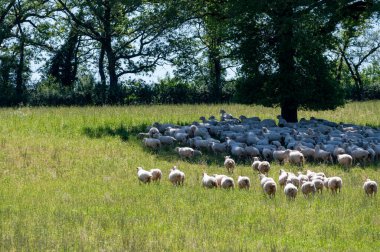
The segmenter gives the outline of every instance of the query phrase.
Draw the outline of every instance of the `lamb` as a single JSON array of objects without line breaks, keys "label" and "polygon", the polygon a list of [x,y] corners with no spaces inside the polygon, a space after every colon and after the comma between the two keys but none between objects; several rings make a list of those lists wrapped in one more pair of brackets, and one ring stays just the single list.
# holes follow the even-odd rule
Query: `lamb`
[{"label": "lamb", "polygon": [[194,150],[192,148],[186,147],[177,147],[173,150],[178,153],[181,158],[189,158],[193,157],[194,153]]},{"label": "lamb", "polygon": [[270,168],[270,163],[266,161],[264,161],[260,163],[258,167],[258,169],[261,174],[266,174],[266,176],[269,172]]},{"label": "lamb", "polygon": [[340,193],[342,186],[342,179],[339,177],[331,177],[329,178],[328,179],[328,187],[331,191],[331,192],[336,194],[339,190]]},{"label": "lamb", "polygon": [[289,161],[291,164],[295,164],[299,166],[303,166],[304,161],[304,157],[302,153],[298,151],[294,150],[296,151],[291,151],[289,155]]},{"label": "lamb", "polygon": [[171,171],[169,175],[169,179],[171,183],[175,186],[183,185],[184,183],[185,178],[185,174],[181,171],[175,166],[171,169]]},{"label": "lamb", "polygon": [[151,138],[144,138],[143,140],[144,146],[148,147],[149,148],[156,149],[161,147],[161,143],[159,139]]},{"label": "lamb", "polygon": [[378,186],[376,182],[369,179],[366,179],[365,184],[364,182],[363,188],[367,196],[376,196],[377,192]]},{"label": "lamb", "polygon": [[203,177],[202,182],[203,187],[210,188],[214,188],[214,187],[216,188],[217,187],[217,183],[216,178],[211,176],[207,175],[207,173],[203,173]]},{"label": "lamb", "polygon": [[291,183],[287,183],[284,189],[284,192],[286,196],[288,199],[292,199],[294,200],[296,198],[298,191],[297,187]]},{"label": "lamb", "polygon": [[288,173],[286,172],[282,169],[280,169],[279,178],[279,185],[282,187],[286,185],[286,182],[288,177]]},{"label": "lamb", "polygon": [[254,157],[254,160],[251,167],[252,167],[255,172],[255,170],[258,171],[260,170],[258,168],[261,162],[258,157]]},{"label": "lamb", "polygon": [[263,186],[264,192],[269,195],[270,198],[275,197],[275,192],[276,194],[277,187],[276,183],[275,183],[272,178],[272,180],[268,180]]},{"label": "lamb", "polygon": [[311,192],[314,195],[316,191],[317,190],[315,185],[314,182],[312,182],[308,181],[308,182],[303,183],[301,187],[301,190],[305,197],[306,198]]},{"label": "lamb", "polygon": [[337,160],[339,164],[343,166],[347,169],[348,167],[352,166],[352,156],[348,154],[338,154],[337,156]]},{"label": "lamb", "polygon": [[273,158],[274,160],[280,162],[278,163],[283,164],[289,157],[289,153],[290,155],[291,150],[287,149],[289,150],[277,150],[273,151]]},{"label": "lamb", "polygon": [[150,172],[152,175],[152,179],[150,179],[154,182],[160,182],[160,181],[162,177],[162,173],[160,169],[154,168],[156,169],[151,169]]},{"label": "lamb", "polygon": [[235,166],[235,161],[231,158],[229,157],[231,156],[225,156],[225,158],[224,165],[227,170],[228,173],[233,173]]},{"label": "lamb", "polygon": [[233,178],[226,176],[224,176],[221,181],[221,188],[226,189],[233,189],[235,186]]},{"label": "lamb", "polygon": [[249,177],[243,176],[239,176],[238,179],[238,183],[239,189],[245,189],[249,190],[251,184],[250,181]]},{"label": "lamb", "polygon": [[141,182],[144,183],[150,183],[152,179],[152,175],[151,172],[145,170],[141,167],[137,167],[137,173],[140,184]]}]

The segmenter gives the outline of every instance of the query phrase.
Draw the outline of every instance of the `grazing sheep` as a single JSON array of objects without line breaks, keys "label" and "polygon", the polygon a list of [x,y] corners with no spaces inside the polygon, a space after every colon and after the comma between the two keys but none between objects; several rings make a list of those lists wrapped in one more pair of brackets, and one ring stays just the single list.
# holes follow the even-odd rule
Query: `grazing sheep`
[{"label": "grazing sheep", "polygon": [[265,174],[268,175],[270,168],[270,163],[266,161],[264,161],[260,163],[258,167],[258,169],[261,174]]},{"label": "grazing sheep", "polygon": [[291,183],[287,183],[285,187],[284,188],[284,192],[286,196],[288,199],[292,199],[294,200],[296,198],[298,191],[297,187]]},{"label": "grazing sheep", "polygon": [[316,145],[315,150],[315,154],[314,159],[317,160],[321,160],[325,163],[327,163],[329,160],[332,164],[332,157],[330,152],[325,151],[321,149],[319,145]]},{"label": "grazing sheep", "polygon": [[352,157],[348,154],[339,154],[338,153],[337,158],[338,163],[346,168],[350,167],[351,165],[352,167],[352,161],[353,161]]},{"label": "grazing sheep", "polygon": [[226,189],[234,189],[235,186],[233,178],[226,176],[224,176],[221,181],[221,188]]},{"label": "grazing sheep", "polygon": [[298,172],[298,179],[301,185],[305,182],[309,181],[309,177],[306,175],[302,174],[302,172]]},{"label": "grazing sheep", "polygon": [[263,189],[266,194],[269,195],[270,198],[275,197],[275,192],[276,194],[277,187],[276,183],[275,183],[272,178],[272,180],[268,180],[263,186]]},{"label": "grazing sheep", "polygon": [[137,167],[137,173],[140,184],[141,182],[144,183],[150,183],[152,179],[152,175],[151,172],[145,170],[141,167]]},{"label": "grazing sheep", "polygon": [[149,148],[156,149],[161,147],[161,143],[159,139],[151,138],[144,138],[143,140],[144,146],[148,147]]},{"label": "grazing sheep", "polygon": [[217,187],[221,187],[221,182],[224,177],[228,177],[225,175],[213,174],[213,177],[215,177],[217,183]]},{"label": "grazing sheep", "polygon": [[173,145],[176,141],[177,140],[173,137],[169,136],[159,136],[158,139],[158,141],[159,139],[162,145]]},{"label": "grazing sheep", "polygon": [[260,155],[260,151],[255,147],[251,146],[247,146],[246,148],[245,146],[245,154],[249,157],[256,157]]},{"label": "grazing sheep", "polygon": [[304,157],[302,153],[298,151],[294,150],[296,151],[291,151],[289,155],[289,161],[291,164],[295,164],[299,166],[303,166],[304,161]]},{"label": "grazing sheep", "polygon": [[304,183],[303,183],[301,187],[301,190],[305,198],[311,193],[314,195],[316,191],[316,187],[314,183],[315,182],[309,181]]},{"label": "grazing sheep", "polygon": [[228,173],[233,173],[235,166],[235,161],[231,158],[229,157],[231,156],[225,156],[225,158],[224,165],[227,170]]},{"label": "grazing sheep", "polygon": [[299,178],[292,173],[288,173],[287,183],[291,183],[297,187],[301,186],[300,185],[300,181]]},{"label": "grazing sheep", "polygon": [[331,191],[331,192],[336,194],[339,190],[340,193],[342,186],[342,179],[339,177],[331,177],[329,178],[328,179],[328,187]]},{"label": "grazing sheep", "polygon": [[162,177],[162,173],[160,169],[154,168],[156,169],[151,169],[150,172],[152,175],[152,179],[150,179],[154,182],[160,182],[160,181]]},{"label": "grazing sheep", "polygon": [[354,163],[356,163],[356,161],[358,161],[362,164],[364,165],[367,159],[368,160],[369,160],[370,154],[367,150],[361,149],[356,149],[350,152],[351,155]]},{"label": "grazing sheep", "polygon": [[277,150],[273,151],[273,158],[274,160],[280,162],[278,163],[283,164],[289,157],[290,152],[291,154],[291,150],[287,149],[289,150]]},{"label": "grazing sheep", "polygon": [[194,156],[194,150],[192,148],[186,147],[177,147],[173,150],[178,153],[181,158],[190,158]]},{"label": "grazing sheep", "polygon": [[369,179],[367,179],[364,184],[363,187],[364,190],[367,196],[376,196],[377,191],[378,187],[377,183],[376,182]]},{"label": "grazing sheep", "polygon": [[216,178],[211,176],[207,175],[207,173],[203,173],[202,183],[203,187],[210,188],[215,188],[217,187],[217,183]]},{"label": "grazing sheep", "polygon": [[260,183],[262,187],[263,187],[265,183],[269,181],[273,181],[274,182],[273,178],[268,177],[263,174],[259,174]]},{"label": "grazing sheep", "polygon": [[250,181],[249,177],[243,176],[239,176],[238,179],[238,183],[239,189],[247,189],[249,190],[251,184]]},{"label": "grazing sheep", "polygon": [[182,171],[178,170],[176,166],[174,166],[171,170],[169,176],[170,183],[171,181],[174,186],[184,185],[185,175]]},{"label": "grazing sheep", "polygon": [[255,170],[258,171],[260,170],[258,168],[261,162],[258,157],[254,157],[254,160],[251,167],[252,167],[255,172]]},{"label": "grazing sheep", "polygon": [[148,133],[150,137],[153,137],[155,135],[160,134],[159,130],[155,127],[153,127],[149,129]]},{"label": "grazing sheep", "polygon": [[287,181],[288,175],[289,174],[282,169],[280,169],[279,178],[279,184],[281,187],[285,186]]},{"label": "grazing sheep", "polygon": [[211,145],[211,149],[215,154],[220,153],[225,153],[227,150],[227,144],[226,142],[222,143],[211,142],[210,145]]},{"label": "grazing sheep", "polygon": [[319,191],[322,194],[323,189],[324,185],[324,183],[322,179],[318,178],[314,178],[312,181],[314,184],[318,193]]}]

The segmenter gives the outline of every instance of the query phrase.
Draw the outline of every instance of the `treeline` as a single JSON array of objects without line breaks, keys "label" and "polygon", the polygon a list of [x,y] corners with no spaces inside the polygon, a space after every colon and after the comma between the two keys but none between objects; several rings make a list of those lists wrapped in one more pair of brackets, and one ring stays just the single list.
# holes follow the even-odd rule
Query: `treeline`
[{"label": "treeline", "polygon": [[[259,0],[167,0],[163,1],[115,0],[84,1],[80,0],[0,0],[0,106],[10,106],[19,104],[44,105],[59,105],[165,103],[187,103],[231,101],[262,104],[269,106],[281,106],[284,115],[294,114],[300,107],[315,109],[333,108],[343,103],[345,99],[379,98],[380,70],[379,1],[351,1],[347,0],[329,1],[297,1],[277,0],[268,2]],[[171,66],[172,74],[155,83],[146,83],[140,79],[141,74],[149,75],[162,65]],[[326,98],[316,101],[314,93]]]}]

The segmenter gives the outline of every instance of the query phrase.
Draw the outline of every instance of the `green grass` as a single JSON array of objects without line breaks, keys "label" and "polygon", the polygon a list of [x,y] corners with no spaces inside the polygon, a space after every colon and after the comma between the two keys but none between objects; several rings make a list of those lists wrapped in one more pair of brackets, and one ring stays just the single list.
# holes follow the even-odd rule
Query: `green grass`
[{"label": "green grass", "polygon": [[[262,194],[257,176],[253,174],[248,164],[239,164],[234,175],[235,179],[241,174],[250,176],[254,187],[249,191],[204,190],[200,185],[202,172],[215,173],[225,173],[221,158],[209,156],[190,162],[182,161],[169,150],[154,152],[145,150],[135,134],[155,121],[187,124],[198,119],[202,115],[217,115],[221,108],[235,115],[259,116],[263,118],[275,118],[280,110],[256,106],[234,105],[177,106],[86,107],[82,108],[36,108],[0,109],[0,251],[84,250],[89,251],[260,251],[377,251],[380,247],[380,229],[379,198],[366,198],[361,188],[366,175],[380,182],[380,171],[376,165],[364,168],[358,167],[346,172],[337,166],[321,166],[307,164],[304,168],[342,177],[344,186],[341,195],[333,196],[326,192],[311,199],[304,199],[300,194],[294,202],[287,201],[280,189],[275,199],[269,200]],[[360,103],[351,103],[334,111],[316,112],[300,111],[300,118],[314,116],[340,122],[347,122],[380,127],[380,101]],[[164,178],[160,185],[139,185],[136,176],[136,166],[143,166],[148,169],[156,167],[163,169]],[[173,188],[167,180],[168,171],[174,164],[186,173],[185,187]],[[275,179],[281,166],[273,164],[271,174]],[[296,167],[286,166],[285,169],[297,171]]]}]

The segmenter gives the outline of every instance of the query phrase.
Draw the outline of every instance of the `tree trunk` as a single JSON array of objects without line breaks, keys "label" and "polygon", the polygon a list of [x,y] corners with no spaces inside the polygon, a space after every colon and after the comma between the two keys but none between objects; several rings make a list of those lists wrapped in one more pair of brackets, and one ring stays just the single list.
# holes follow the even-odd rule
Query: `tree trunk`
[{"label": "tree trunk", "polygon": [[222,68],[219,48],[221,43],[220,38],[214,38],[210,49],[209,55],[210,67],[211,89],[212,101],[217,103],[221,101],[222,89]]},{"label": "tree trunk", "polygon": [[104,70],[104,60],[105,52],[104,47],[102,44],[100,52],[98,65],[100,78],[101,80],[101,84],[102,86],[106,86],[106,78]]},{"label": "tree trunk", "polygon": [[298,120],[297,115],[298,103],[296,95],[296,91],[298,84],[296,83],[295,72],[295,51],[293,43],[293,10],[290,2],[289,2],[283,12],[278,18],[278,22],[277,27],[279,28],[277,32],[279,43],[278,53],[279,75],[280,88],[279,92],[281,96],[280,98],[281,114],[284,119],[288,122],[297,122]]}]

